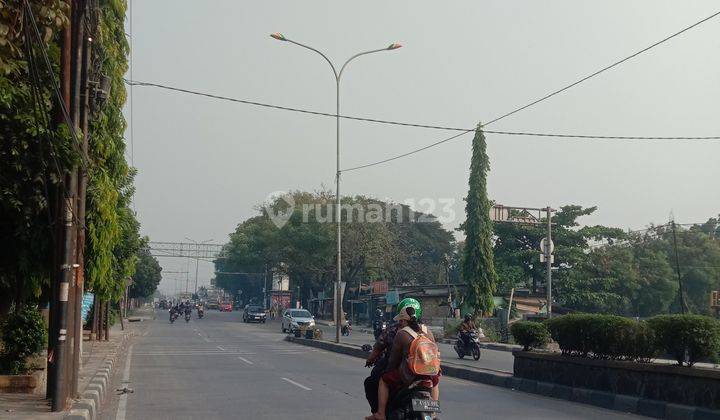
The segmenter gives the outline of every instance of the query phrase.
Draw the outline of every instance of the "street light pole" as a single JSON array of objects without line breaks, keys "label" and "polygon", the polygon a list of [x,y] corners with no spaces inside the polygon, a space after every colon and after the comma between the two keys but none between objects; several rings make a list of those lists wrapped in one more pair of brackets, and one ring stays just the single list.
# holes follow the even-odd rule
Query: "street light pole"
[{"label": "street light pole", "polygon": [[340,83],[343,71],[350,62],[358,57],[378,52],[394,50],[401,47],[399,43],[394,43],[385,48],[366,51],[358,53],[350,57],[342,66],[338,72],[335,66],[327,56],[318,50],[314,48],[292,40],[287,38],[282,33],[274,33],[269,36],[277,40],[291,43],[312,51],[322,56],[332,69],[336,82],[336,200],[335,219],[337,226],[337,236],[336,240],[337,246],[337,269],[335,289],[335,313],[336,335],[335,342],[339,344],[341,333],[342,296],[341,289],[341,269],[342,265],[341,252],[341,208],[340,185],[341,172],[340,165]]},{"label": "street light pole", "polygon": [[[200,246],[201,244],[205,244],[213,241],[213,239],[209,239],[201,242],[198,242],[190,238],[186,237],[184,238],[192,242],[196,245],[196,252],[195,257],[196,261],[195,280],[195,289],[194,293],[197,294],[198,286],[198,276],[199,258]],[[186,293],[188,292],[187,289],[187,285],[186,288]]]}]

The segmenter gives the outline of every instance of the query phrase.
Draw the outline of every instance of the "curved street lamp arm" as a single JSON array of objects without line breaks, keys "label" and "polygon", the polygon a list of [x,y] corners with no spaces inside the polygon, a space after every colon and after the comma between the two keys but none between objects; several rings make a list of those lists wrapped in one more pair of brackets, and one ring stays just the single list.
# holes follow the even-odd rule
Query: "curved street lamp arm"
[{"label": "curved street lamp arm", "polygon": [[352,56],[345,62],[341,68],[340,72],[338,74],[337,78],[340,79],[343,73],[343,72],[349,63],[355,59],[361,56],[369,54],[388,50],[387,46],[386,48],[377,49],[361,52],[356,54]]},{"label": "curved street lamp arm", "polygon": [[284,40],[286,41],[307,49],[312,51],[318,54],[323,57],[330,66],[337,81],[339,79],[339,75],[333,63],[332,62],[325,54],[318,50],[312,47],[295,41],[290,39],[285,38]]}]

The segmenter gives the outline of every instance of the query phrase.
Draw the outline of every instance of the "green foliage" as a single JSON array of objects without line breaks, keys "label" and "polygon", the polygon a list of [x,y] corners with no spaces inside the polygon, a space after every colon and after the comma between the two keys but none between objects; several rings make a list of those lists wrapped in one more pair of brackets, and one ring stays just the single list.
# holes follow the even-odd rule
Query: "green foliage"
[{"label": "green foliage", "polygon": [[[161,268],[156,258],[151,255],[149,247],[147,244],[147,237],[143,241],[144,243],[138,252],[138,260],[136,266],[135,273],[133,277],[133,283],[130,287],[129,296],[135,298],[146,298],[152,296],[161,280]],[[202,289],[198,291],[200,293]]]},{"label": "green foliage", "polygon": [[[49,283],[51,261],[53,205],[58,198],[64,171],[76,158],[65,126],[51,127],[45,114],[54,115],[54,101],[50,90],[51,82],[50,74],[58,74],[59,51],[54,39],[66,21],[64,14],[68,4],[59,0],[39,0],[30,2],[39,30],[43,35],[43,46],[47,49],[52,68],[49,74],[43,62],[39,76],[41,87],[37,93],[38,109],[36,109],[24,42],[25,24],[23,2],[18,0],[0,1],[0,163],[0,236],[3,240],[0,246],[0,313],[7,311],[12,303],[20,305],[27,300],[34,300]],[[40,44],[33,40],[33,47],[36,54],[40,53]]]},{"label": "green foliage", "polygon": [[586,314],[571,314],[544,321],[552,337],[558,344],[563,354],[591,358],[648,361],[655,357],[657,348],[653,331],[646,322],[612,315]]},{"label": "green foliage", "polygon": [[125,1],[113,0],[101,0],[99,26],[93,45],[93,56],[102,58],[100,72],[110,77],[111,83],[110,95],[100,111],[92,116],[89,140],[90,159],[89,180],[86,207],[87,242],[86,247],[86,282],[100,299],[115,301],[122,295],[125,280],[134,274],[141,242],[139,235],[139,224],[129,205],[134,191],[133,182],[135,171],[129,167],[125,157],[125,146],[124,133],[127,126],[121,111],[127,97],[123,77],[127,69],[128,45],[124,30]]},{"label": "green foliage", "polygon": [[706,316],[684,314],[686,315],[661,315],[651,318],[648,322],[656,334],[659,346],[668,354],[672,355],[679,365],[686,364],[690,366],[702,359],[715,357],[720,350],[720,321]]},{"label": "green foliage", "polygon": [[527,321],[519,321],[514,323],[510,327],[510,331],[516,342],[523,346],[523,350],[527,351],[531,348],[541,348],[548,344],[550,340],[550,333],[547,328],[543,323]]},{"label": "green foliage", "polygon": [[[295,207],[286,224],[279,230],[268,217],[268,210],[276,212],[287,210],[288,206],[284,200],[278,199],[260,209],[261,214],[239,224],[224,250],[224,258],[216,261],[216,271],[254,273],[259,274],[217,274],[216,284],[234,294],[240,290],[244,299],[259,298],[262,294],[265,269],[283,271],[290,275],[293,289],[300,285],[302,296],[316,295],[321,291],[330,291],[335,278],[336,260],[336,226],[333,222],[334,198],[330,191],[311,192],[294,191],[292,195]],[[420,213],[413,213],[408,206],[391,203],[360,196],[343,198],[343,279],[348,282],[348,288],[356,288],[360,283],[367,286],[371,280],[386,279],[393,285],[414,284],[432,284],[444,279],[444,256],[453,253],[453,237],[436,220]],[[389,219],[385,217],[375,222],[357,223],[358,214],[362,212],[367,220],[373,209],[379,209],[383,215],[390,213],[396,215]],[[347,208],[352,208],[354,216],[348,219]],[[399,223],[397,216],[400,212],[404,216]]]},{"label": "green foliage", "polygon": [[27,369],[27,357],[39,352],[43,349],[47,341],[47,328],[39,311],[35,308],[26,306],[22,310],[10,313],[0,326],[2,341],[2,351],[0,351],[0,372],[12,374],[23,374]]},{"label": "green foliage", "polygon": [[466,220],[461,227],[465,234],[465,245],[462,272],[464,281],[468,284],[469,302],[474,307],[476,312],[489,313],[493,311],[493,296],[496,290],[497,278],[494,265],[493,252],[493,227],[489,216],[491,204],[487,196],[487,173],[489,169],[489,159],[486,152],[486,143],[481,124],[478,125],[473,142],[473,150],[470,170],[469,189],[466,201]]}]

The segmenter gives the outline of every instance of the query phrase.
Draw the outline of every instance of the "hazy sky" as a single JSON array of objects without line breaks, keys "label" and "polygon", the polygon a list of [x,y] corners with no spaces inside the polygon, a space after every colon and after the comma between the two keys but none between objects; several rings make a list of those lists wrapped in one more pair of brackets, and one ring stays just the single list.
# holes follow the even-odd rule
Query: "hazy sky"
[{"label": "hazy sky", "polygon": [[[718,1],[454,1],[279,1],[265,2],[235,1],[133,0],[133,79],[234,97],[334,113],[334,81],[329,66],[317,54],[267,36],[275,31],[324,51],[338,65],[354,53],[399,42],[403,48],[357,59],[345,72],[342,89],[342,114],[471,128],[526,103],[632,53],[718,10]],[[334,188],[335,154],[334,119],[259,108],[136,86],[133,91],[134,163],[139,170],[135,203],[144,234],[157,241],[180,241],[186,237],[223,243],[239,222],[255,214],[254,206],[276,190]],[[667,221],[672,210],[678,223],[698,222],[720,213],[720,194],[718,190],[720,141],[618,141],[557,139],[487,135],[490,160],[489,191],[491,198],[501,204],[535,206],[574,204],[599,207],[595,215],[583,219],[584,223],[634,228]],[[718,115],[720,91],[720,16],[618,67],[541,104],[494,124],[487,129],[613,135],[720,135]],[[342,194],[363,194],[397,201],[455,199],[457,220],[447,226],[452,228],[462,221],[470,154],[470,135],[392,163],[344,174]],[[381,159],[435,142],[454,133],[344,121],[342,125],[342,167],[349,167]],[[165,270],[184,271],[188,262],[161,258]],[[209,282],[213,265],[200,262],[200,284]],[[185,275],[167,274],[161,288],[173,290],[171,278]]]}]

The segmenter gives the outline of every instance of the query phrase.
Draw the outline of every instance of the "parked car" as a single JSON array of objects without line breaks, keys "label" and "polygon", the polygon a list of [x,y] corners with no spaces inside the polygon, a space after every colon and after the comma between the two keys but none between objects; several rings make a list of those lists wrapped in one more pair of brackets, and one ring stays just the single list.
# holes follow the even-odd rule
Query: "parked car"
[{"label": "parked car", "polygon": [[281,327],[282,332],[292,332],[301,327],[315,327],[315,320],[311,313],[307,309],[286,309],[283,313]]},{"label": "parked car", "polygon": [[243,322],[247,323],[250,322],[259,322],[266,323],[266,314],[265,310],[261,307],[256,305],[247,305],[244,310],[243,315]]},{"label": "parked car", "polygon": [[227,302],[223,302],[225,303],[221,303],[219,308],[221,312],[232,312],[233,309],[232,304],[233,303]]}]

